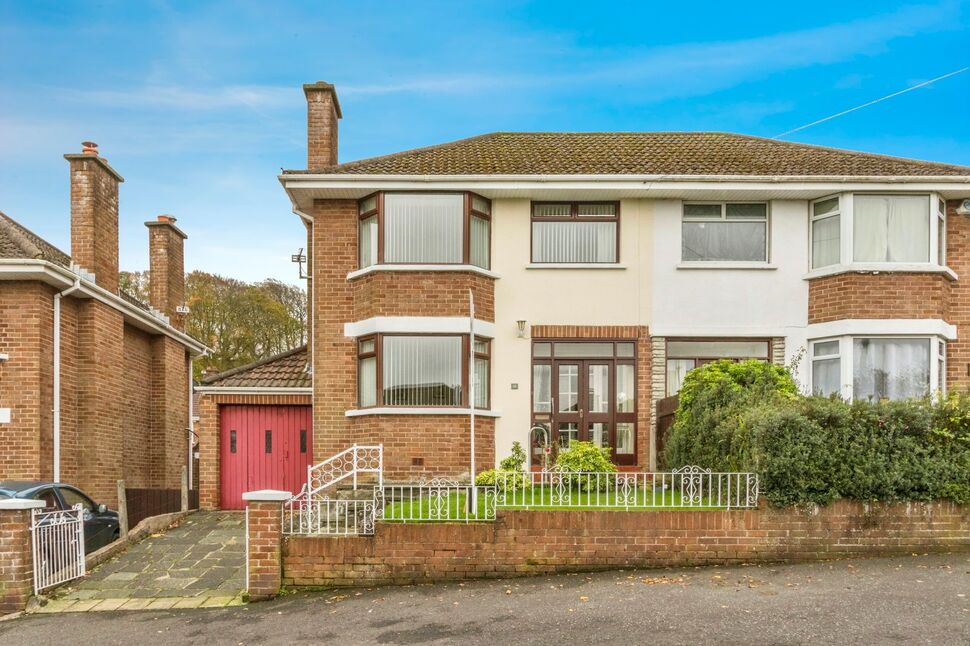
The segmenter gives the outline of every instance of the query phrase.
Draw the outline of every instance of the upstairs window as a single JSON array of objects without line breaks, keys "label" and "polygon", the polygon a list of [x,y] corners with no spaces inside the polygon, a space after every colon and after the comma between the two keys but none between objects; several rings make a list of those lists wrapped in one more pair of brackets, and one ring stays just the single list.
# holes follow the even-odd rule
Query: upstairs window
[{"label": "upstairs window", "polygon": [[812,253],[812,268],[819,268],[840,263],[841,225],[840,201],[838,196],[815,201],[812,206],[811,227]]},{"label": "upstairs window", "polygon": [[682,260],[686,262],[705,262],[714,261],[737,262],[766,262],[768,257],[768,207],[766,203],[685,203],[683,207],[682,240]]},{"label": "upstairs window", "polygon": [[489,200],[471,193],[377,193],[359,201],[359,268],[380,264],[469,264],[488,269],[490,262],[490,232],[491,204]]},{"label": "upstairs window", "polygon": [[855,262],[930,262],[930,237],[931,221],[929,217],[929,201],[925,195],[857,195],[853,198],[853,257]]},{"label": "upstairs window", "polygon": [[532,245],[531,262],[536,263],[566,263],[570,264],[613,263],[618,262],[619,203],[615,202],[533,202],[532,207]]}]

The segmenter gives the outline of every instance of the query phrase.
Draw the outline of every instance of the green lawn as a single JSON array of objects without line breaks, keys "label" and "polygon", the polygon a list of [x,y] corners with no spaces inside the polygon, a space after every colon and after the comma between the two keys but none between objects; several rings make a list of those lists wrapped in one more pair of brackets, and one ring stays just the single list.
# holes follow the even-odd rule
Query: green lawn
[{"label": "green lawn", "polygon": [[[694,505],[683,505],[679,492],[660,489],[638,491],[636,496],[625,498],[616,491],[584,492],[575,488],[562,491],[554,487],[542,486],[532,486],[502,495],[498,494],[497,509],[546,511],[544,510],[594,510],[651,511],[719,510],[724,508],[712,506],[706,498]],[[478,496],[478,514],[469,514],[466,510],[466,492],[453,492],[448,495],[433,500],[428,496],[402,501],[390,502],[385,505],[383,520],[389,522],[429,522],[479,520],[490,520],[486,513],[487,498],[493,494],[480,492]]]}]

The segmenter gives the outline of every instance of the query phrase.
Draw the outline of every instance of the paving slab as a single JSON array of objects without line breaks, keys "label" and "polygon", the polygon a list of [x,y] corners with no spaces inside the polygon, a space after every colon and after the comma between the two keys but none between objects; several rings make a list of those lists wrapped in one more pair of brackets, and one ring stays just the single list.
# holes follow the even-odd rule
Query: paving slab
[{"label": "paving slab", "polygon": [[245,516],[238,512],[200,512],[189,516],[176,528],[150,536],[93,570],[83,579],[56,590],[54,599],[37,612],[78,612],[114,609],[153,609],[177,607],[184,608],[225,606],[240,595],[244,587],[245,553]]}]

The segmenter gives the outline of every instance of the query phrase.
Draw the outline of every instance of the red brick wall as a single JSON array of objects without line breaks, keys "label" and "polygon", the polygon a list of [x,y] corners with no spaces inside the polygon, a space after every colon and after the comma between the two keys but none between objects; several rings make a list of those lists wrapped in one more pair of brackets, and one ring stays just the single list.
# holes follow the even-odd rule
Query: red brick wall
[{"label": "red brick wall", "polygon": [[848,319],[914,319],[923,318],[946,319],[953,282],[949,277],[938,273],[866,273],[852,272],[812,279],[809,284],[809,313],[808,320],[809,324]]},{"label": "red brick wall", "polygon": [[157,221],[146,222],[149,232],[150,270],[149,288],[151,305],[168,316],[173,326],[179,329],[184,329],[184,315],[175,312],[178,306],[185,304],[184,285],[184,238],[174,225]]},{"label": "red brick wall", "polygon": [[494,279],[470,272],[378,272],[353,279],[352,286],[355,307],[352,320],[363,320],[376,316],[469,316],[468,289],[472,290],[475,300],[476,318],[494,322]]},{"label": "red brick wall", "polygon": [[[187,452],[187,372],[185,348],[166,337],[153,336],[125,324],[121,313],[94,299],[63,298],[61,305],[61,481],[79,485],[100,502],[116,505],[116,481],[123,478],[132,487],[178,488]],[[9,352],[10,360],[0,363],[0,406],[12,408],[11,423],[0,426],[6,444],[0,459],[0,479],[53,479],[53,288],[36,281],[0,283],[0,352]]]},{"label": "red brick wall", "polygon": [[960,280],[954,284],[950,296],[947,321],[958,326],[958,340],[947,343],[947,382],[950,389],[966,390],[970,384],[970,290],[967,286],[970,282],[970,218],[955,212],[962,200],[949,200],[947,204],[947,264],[958,275]]},{"label": "red brick wall", "polygon": [[95,273],[97,284],[114,293],[118,293],[118,256],[119,252],[118,215],[119,180],[108,167],[106,162],[96,156],[84,155],[67,155],[70,165],[71,207],[71,259],[86,270]]},{"label": "red brick wall", "polygon": [[247,559],[248,579],[247,592],[251,600],[267,599],[276,595],[280,588],[281,580],[281,540],[282,534],[280,502],[253,502],[248,503],[246,519],[247,523]]},{"label": "red brick wall", "polygon": [[29,529],[31,514],[31,510],[0,510],[0,565],[0,615],[22,611],[33,591],[33,569],[30,533]]},{"label": "red brick wall", "polygon": [[307,170],[320,170],[336,164],[338,159],[338,114],[335,89],[327,84],[306,84],[304,88],[308,109],[307,127],[308,139],[308,153]]},{"label": "red brick wall", "polygon": [[124,451],[124,477],[127,488],[147,488],[151,486],[152,449],[152,345],[150,335],[129,325],[124,325],[124,380],[126,385],[121,404],[125,412]]},{"label": "red brick wall", "polygon": [[[198,409],[194,412],[199,418],[194,430],[198,435],[199,466],[198,485],[200,496],[200,508],[205,509],[218,509],[220,505],[220,448],[219,407],[224,404],[247,405],[311,405],[311,395],[253,395],[203,394],[199,399]],[[315,461],[318,455],[314,454]]]},{"label": "red brick wall", "polygon": [[9,359],[0,363],[0,406],[11,408],[11,423],[0,425],[4,448],[0,453],[0,479],[32,479],[50,476],[50,454],[48,449],[46,461],[41,459],[41,454],[50,447],[51,424],[51,405],[43,406],[42,402],[51,402],[52,322],[52,291],[42,284],[29,282],[6,282],[0,282],[0,352],[9,354]]},{"label": "red brick wall", "polygon": [[791,561],[970,549],[970,507],[950,503],[875,505],[841,501],[821,509],[763,509],[730,512],[500,511],[495,523],[447,524],[406,524],[378,523],[374,537],[286,537],[283,547],[283,584],[295,586],[364,586],[592,570],[597,569]]}]

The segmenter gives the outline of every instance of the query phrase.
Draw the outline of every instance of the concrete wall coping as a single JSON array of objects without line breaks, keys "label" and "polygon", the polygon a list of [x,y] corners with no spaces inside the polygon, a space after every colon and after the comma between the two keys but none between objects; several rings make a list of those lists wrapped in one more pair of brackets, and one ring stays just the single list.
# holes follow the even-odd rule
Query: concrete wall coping
[{"label": "concrete wall coping", "polygon": [[243,500],[250,502],[283,502],[292,498],[292,494],[288,491],[272,490],[260,490],[258,491],[246,492],[242,494]]},{"label": "concrete wall coping", "polygon": [[44,508],[46,502],[39,500],[33,500],[12,498],[14,499],[4,499],[0,500],[0,511],[7,510],[24,510]]}]

